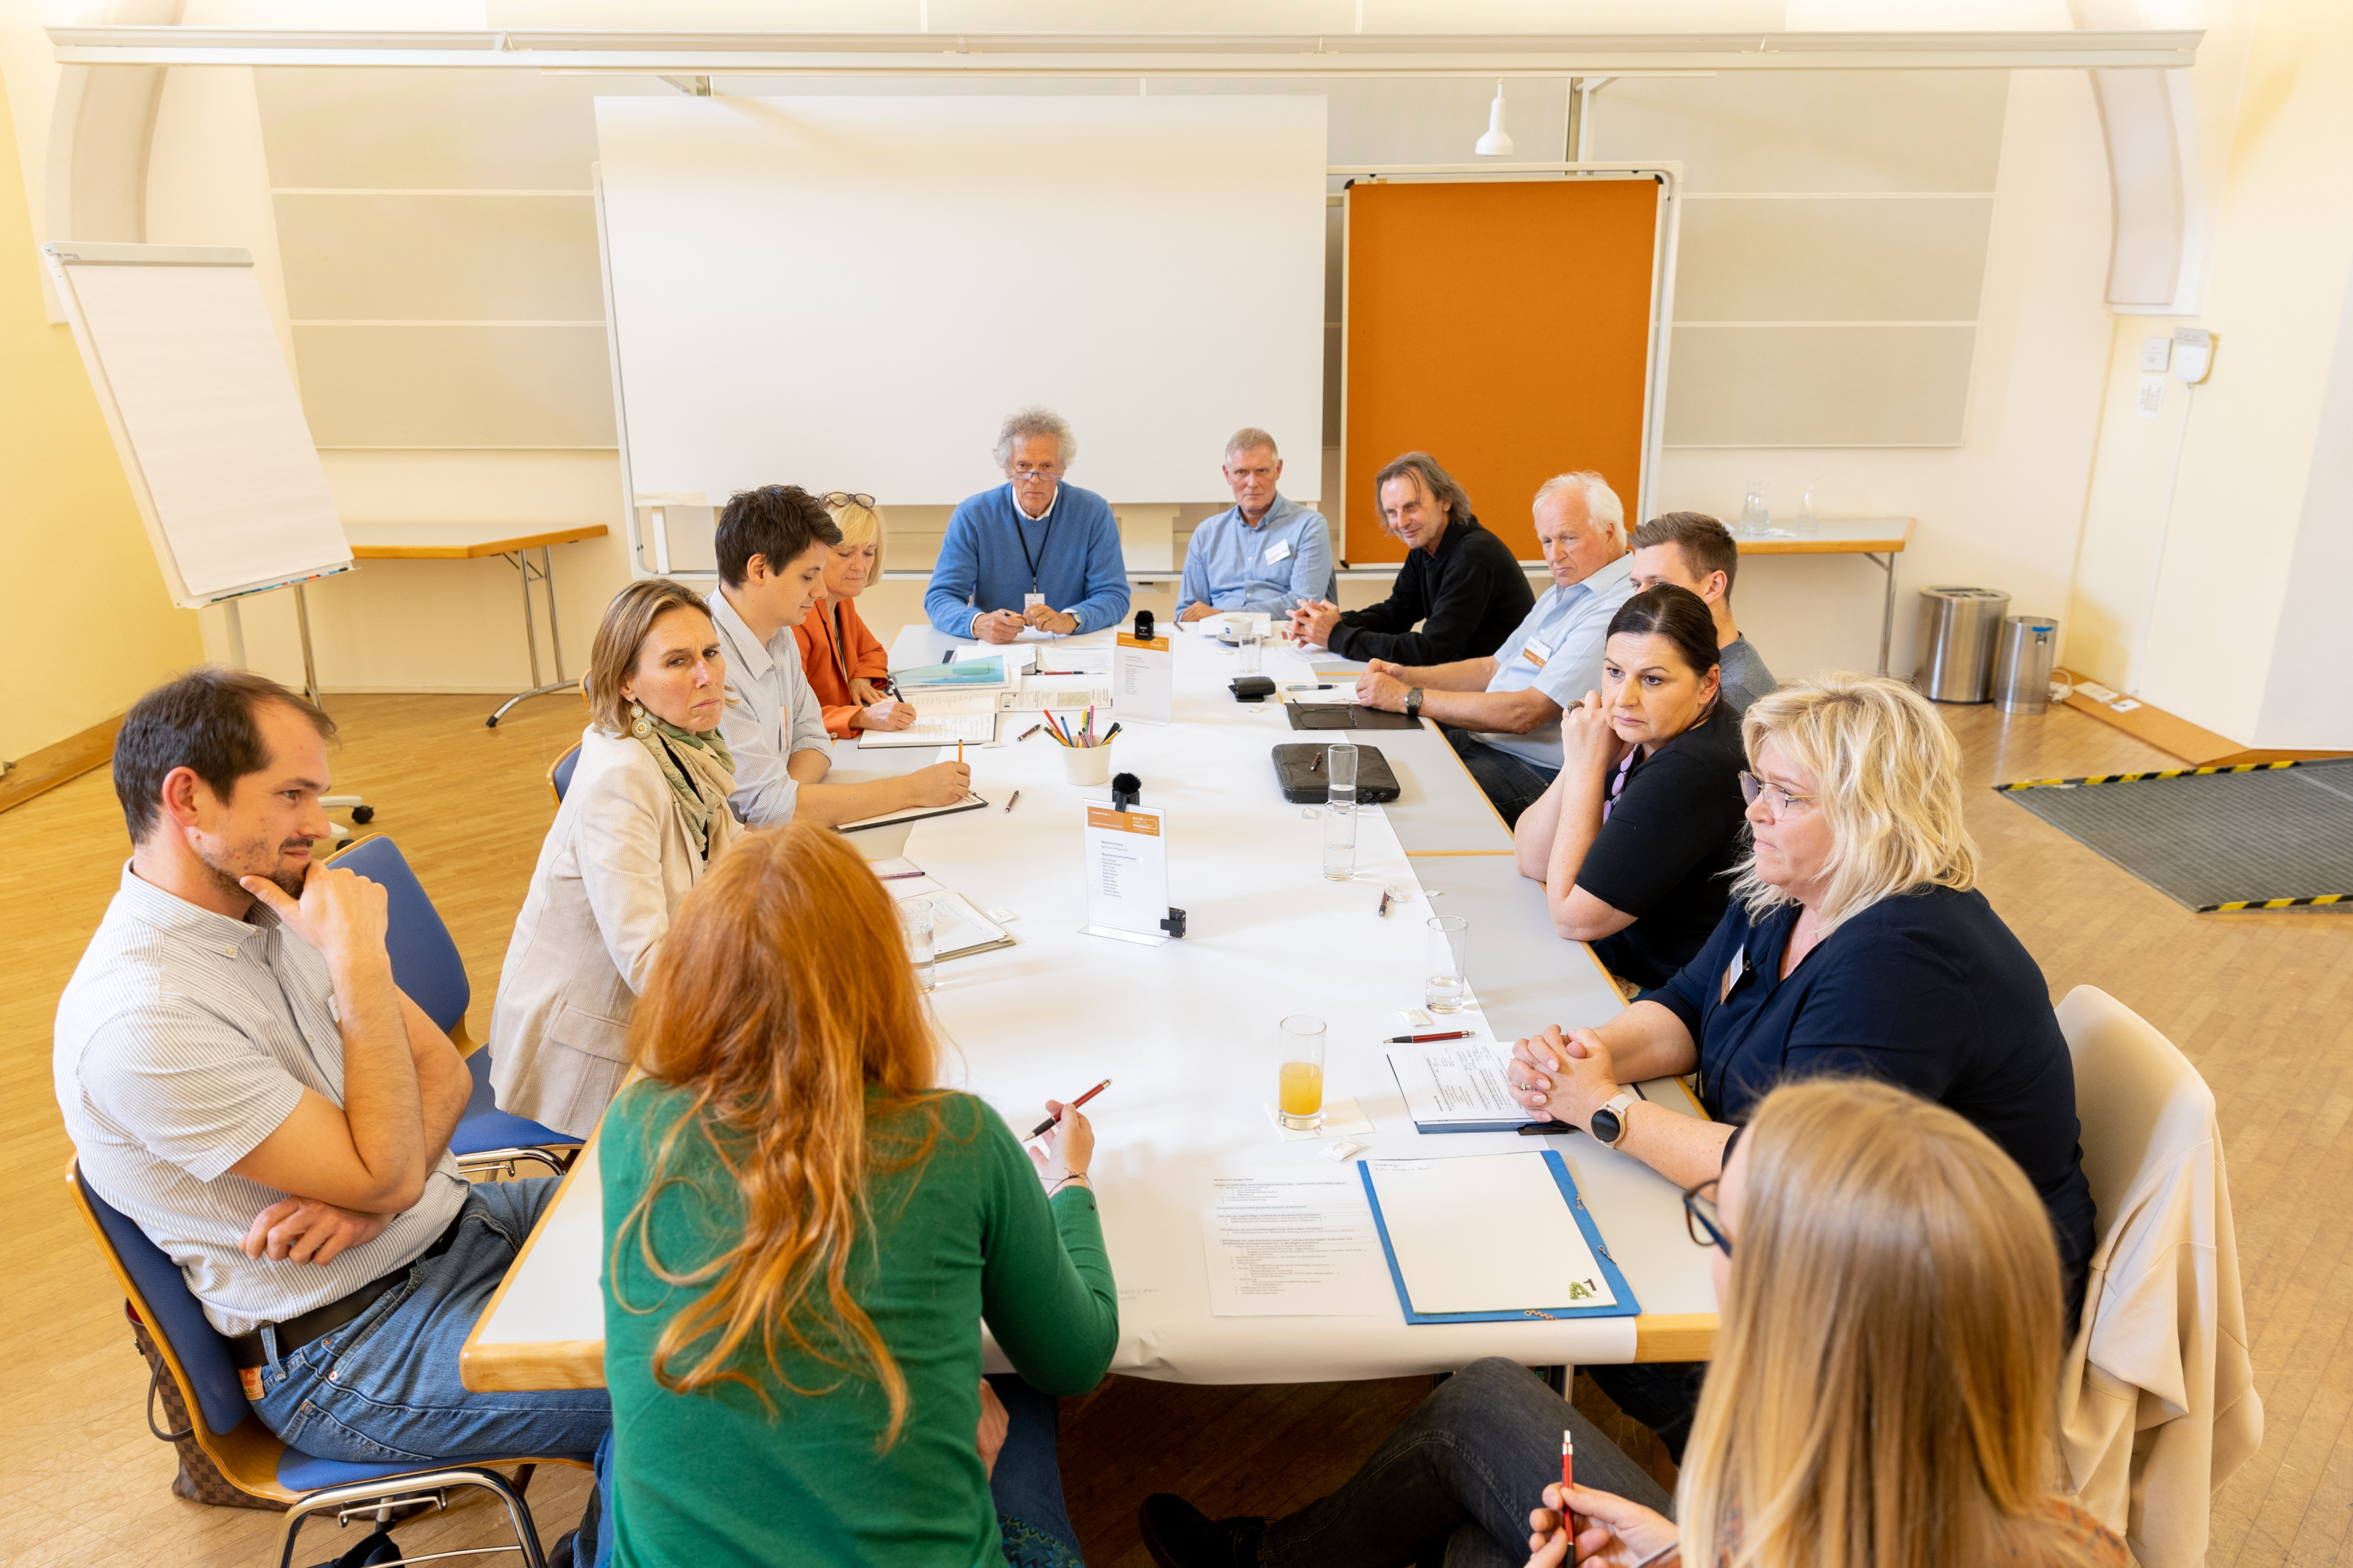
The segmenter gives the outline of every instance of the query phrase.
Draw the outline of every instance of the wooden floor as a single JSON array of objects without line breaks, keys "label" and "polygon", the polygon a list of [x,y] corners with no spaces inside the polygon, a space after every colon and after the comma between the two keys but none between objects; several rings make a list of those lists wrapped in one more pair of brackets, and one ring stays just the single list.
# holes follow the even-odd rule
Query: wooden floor
[{"label": "wooden floor", "polygon": [[[2220,1493],[2211,1563],[2224,1568],[2338,1562],[2353,1516],[2353,915],[2334,910],[2194,916],[1983,786],[1992,782],[2168,766],[2168,757],[2070,711],[2005,721],[1987,709],[1947,710],[1968,751],[1970,823],[1987,854],[1987,893],[2042,964],[2055,996],[2082,983],[2104,987],[2143,1014],[2194,1058],[2216,1088],[2227,1144],[2257,1380],[2269,1415],[2263,1448]],[[277,1515],[204,1508],[170,1496],[171,1451],[149,1436],[141,1410],[146,1384],[115,1294],[61,1188],[69,1152],[54,1104],[49,1068],[53,1005],[116,884],[128,844],[102,771],[0,816],[0,1213],[10,1279],[0,1298],[0,1564],[253,1563],[273,1559]],[[1133,1515],[1148,1490],[1176,1489],[1215,1512],[1282,1510],[1321,1494],[1346,1474],[1427,1391],[1419,1380],[1287,1387],[1187,1388],[1120,1378],[1067,1410],[1061,1456],[1074,1518],[1095,1568],[1144,1565]],[[471,1028],[480,1037],[501,957],[553,805],[543,775],[581,724],[575,703],[541,699],[488,731],[482,698],[346,697],[332,704],[345,731],[336,784],[364,793],[406,853],[451,926],[477,987]],[[470,1502],[402,1534],[412,1553],[494,1539],[498,1525],[486,1506]],[[586,1489],[577,1473],[542,1474],[531,1493],[550,1538],[576,1517]],[[313,1563],[341,1550],[321,1531],[303,1558]]]}]

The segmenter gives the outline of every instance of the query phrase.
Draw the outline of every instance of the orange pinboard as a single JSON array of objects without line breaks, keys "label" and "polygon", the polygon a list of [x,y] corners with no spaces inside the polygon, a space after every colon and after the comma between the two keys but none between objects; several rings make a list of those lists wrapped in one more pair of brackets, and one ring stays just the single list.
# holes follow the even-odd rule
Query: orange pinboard
[{"label": "orange pinboard", "polygon": [[1405,548],[1381,526],[1372,477],[1404,451],[1427,450],[1465,487],[1481,522],[1504,539],[1520,560],[1537,560],[1531,509],[1535,488],[1555,473],[1588,468],[1603,474],[1632,514],[1641,489],[1659,187],[1650,179],[1554,179],[1504,182],[1356,184],[1348,190],[1344,556],[1351,564],[1402,561]]}]

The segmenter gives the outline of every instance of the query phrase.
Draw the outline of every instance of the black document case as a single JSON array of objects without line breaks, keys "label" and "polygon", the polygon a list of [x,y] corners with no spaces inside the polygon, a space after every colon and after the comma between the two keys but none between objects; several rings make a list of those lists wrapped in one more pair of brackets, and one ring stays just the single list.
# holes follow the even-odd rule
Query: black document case
[{"label": "black document case", "polygon": [[1293,730],[1419,730],[1420,721],[1399,714],[1354,704],[1324,704],[1292,702],[1284,707]]},{"label": "black document case", "polygon": [[[1326,802],[1329,778],[1324,770],[1329,763],[1318,763],[1327,750],[1323,743],[1289,743],[1272,747],[1272,759],[1285,800],[1309,805]],[[1358,746],[1356,801],[1360,804],[1382,804],[1397,800],[1401,789],[1384,756],[1377,747]]]}]

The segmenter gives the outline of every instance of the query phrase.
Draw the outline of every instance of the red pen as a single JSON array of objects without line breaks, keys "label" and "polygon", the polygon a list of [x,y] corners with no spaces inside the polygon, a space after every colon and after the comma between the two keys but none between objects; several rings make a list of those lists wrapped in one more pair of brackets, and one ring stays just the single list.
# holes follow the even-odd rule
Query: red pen
[{"label": "red pen", "polygon": [[[1066,1110],[1082,1106],[1106,1088],[1112,1080],[1108,1078],[1065,1105]],[[1059,1124],[1060,1116],[1050,1116],[1032,1130],[1024,1142],[1039,1137]]]},{"label": "red pen", "polygon": [[1388,1037],[1381,1043],[1426,1043],[1471,1037],[1471,1031],[1458,1031],[1420,1034]]},{"label": "red pen", "polygon": [[1577,1560],[1575,1541],[1576,1530],[1568,1506],[1569,1494],[1573,1488],[1573,1442],[1570,1430],[1565,1426],[1561,1455],[1561,1521],[1569,1542],[1568,1559],[1572,1563]]}]

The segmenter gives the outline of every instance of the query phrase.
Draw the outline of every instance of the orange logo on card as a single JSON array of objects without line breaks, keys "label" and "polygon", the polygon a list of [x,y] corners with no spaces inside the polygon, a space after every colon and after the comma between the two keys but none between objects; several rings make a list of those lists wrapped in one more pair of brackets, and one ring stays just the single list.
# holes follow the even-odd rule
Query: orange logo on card
[{"label": "orange logo on card", "polygon": [[1155,837],[1159,836],[1159,822],[1156,817],[1104,807],[1090,805],[1087,809],[1087,824],[1093,828]]},{"label": "orange logo on card", "polygon": [[1119,633],[1116,637],[1117,646],[1124,647],[1149,649],[1163,652],[1169,652],[1171,645],[1167,637],[1146,639],[1138,638],[1130,633]]}]

